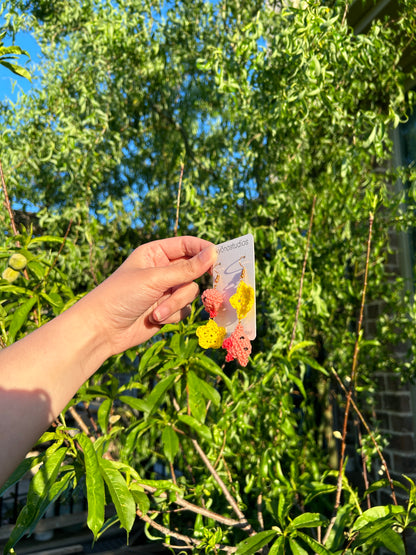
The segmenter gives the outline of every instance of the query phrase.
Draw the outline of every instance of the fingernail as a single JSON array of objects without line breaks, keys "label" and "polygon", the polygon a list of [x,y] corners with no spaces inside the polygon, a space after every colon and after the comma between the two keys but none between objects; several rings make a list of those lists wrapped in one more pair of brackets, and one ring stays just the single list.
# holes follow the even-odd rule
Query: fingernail
[{"label": "fingernail", "polygon": [[167,307],[162,305],[154,310],[153,312],[153,316],[156,321],[160,322],[164,320],[170,315],[169,310]]},{"label": "fingernail", "polygon": [[203,264],[210,262],[212,264],[216,261],[217,257],[217,252],[215,247],[213,246],[209,246],[202,250],[198,255],[198,256],[200,260]]}]

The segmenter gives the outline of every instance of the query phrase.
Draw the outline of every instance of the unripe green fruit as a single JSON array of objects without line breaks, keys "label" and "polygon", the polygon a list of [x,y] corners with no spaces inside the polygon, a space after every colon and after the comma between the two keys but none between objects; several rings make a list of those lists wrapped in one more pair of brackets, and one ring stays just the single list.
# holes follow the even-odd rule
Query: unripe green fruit
[{"label": "unripe green fruit", "polygon": [[3,271],[2,276],[2,278],[6,280],[10,283],[14,282],[19,276],[20,275],[18,271],[10,267],[8,267]]},{"label": "unripe green fruit", "polygon": [[8,264],[13,270],[22,270],[26,267],[27,263],[27,260],[25,256],[21,254],[18,253],[14,253],[10,258]]}]

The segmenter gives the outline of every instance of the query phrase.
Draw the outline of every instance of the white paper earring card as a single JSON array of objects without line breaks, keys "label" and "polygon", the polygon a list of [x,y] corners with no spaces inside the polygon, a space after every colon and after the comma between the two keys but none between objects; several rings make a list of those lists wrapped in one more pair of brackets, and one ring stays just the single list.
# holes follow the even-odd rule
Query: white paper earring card
[{"label": "white paper earring card", "polygon": [[224,301],[223,305],[219,310],[215,320],[218,325],[226,328],[227,336],[231,334],[239,321],[237,316],[236,309],[231,306],[230,302],[230,298],[236,293],[238,285],[242,280],[247,285],[252,287],[254,292],[254,302],[252,307],[242,321],[247,337],[252,341],[256,336],[256,314],[255,291],[255,262],[254,239],[251,233],[220,244],[216,246],[218,256],[216,264],[213,271],[213,277],[215,284],[215,288],[223,294]]}]

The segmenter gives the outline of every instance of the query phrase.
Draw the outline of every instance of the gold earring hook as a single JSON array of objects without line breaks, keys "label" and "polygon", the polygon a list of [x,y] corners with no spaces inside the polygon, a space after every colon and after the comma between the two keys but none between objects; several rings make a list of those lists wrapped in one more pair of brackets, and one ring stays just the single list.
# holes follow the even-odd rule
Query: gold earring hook
[{"label": "gold earring hook", "polygon": [[241,260],[246,258],[246,256],[244,255],[239,259],[239,263],[242,268],[241,274],[240,275],[240,279],[243,280],[246,278],[247,272],[246,274],[246,269],[242,263]]},{"label": "gold earring hook", "polygon": [[213,268],[213,272],[217,273],[216,274],[214,281],[213,287],[215,288],[217,285],[220,279],[220,274],[218,270],[217,269],[216,270],[217,266],[221,265],[221,262],[218,262]]}]

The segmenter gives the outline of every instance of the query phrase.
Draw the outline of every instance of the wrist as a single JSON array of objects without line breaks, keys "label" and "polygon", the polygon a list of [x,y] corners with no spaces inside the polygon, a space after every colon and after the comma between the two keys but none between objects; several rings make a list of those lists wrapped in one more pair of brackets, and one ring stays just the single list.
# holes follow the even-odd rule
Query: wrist
[{"label": "wrist", "polygon": [[68,330],[69,337],[73,345],[73,355],[74,367],[78,362],[84,381],[89,378],[109,357],[113,355],[110,342],[100,313],[99,307],[95,307],[90,293],[84,297],[66,311],[60,315],[64,328]]}]

